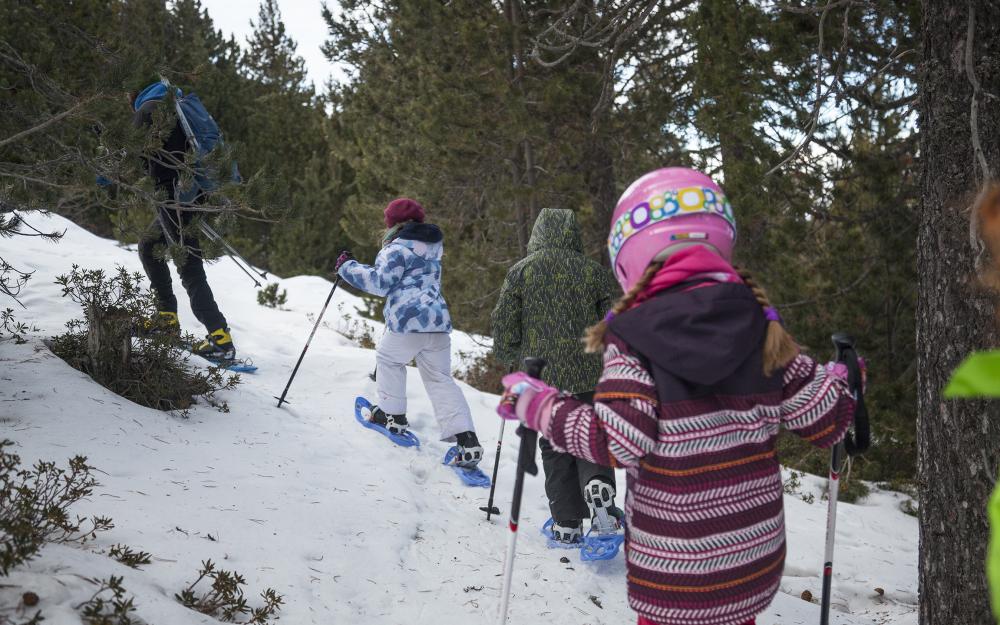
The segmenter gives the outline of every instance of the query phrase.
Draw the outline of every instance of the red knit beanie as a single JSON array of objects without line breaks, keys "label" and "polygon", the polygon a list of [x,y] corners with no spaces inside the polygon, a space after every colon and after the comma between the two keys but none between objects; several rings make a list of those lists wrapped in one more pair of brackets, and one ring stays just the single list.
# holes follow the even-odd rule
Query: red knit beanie
[{"label": "red knit beanie", "polygon": [[389,203],[384,210],[384,217],[386,226],[390,228],[401,222],[410,221],[423,222],[425,218],[425,212],[422,206],[414,200],[407,198],[397,198]]}]

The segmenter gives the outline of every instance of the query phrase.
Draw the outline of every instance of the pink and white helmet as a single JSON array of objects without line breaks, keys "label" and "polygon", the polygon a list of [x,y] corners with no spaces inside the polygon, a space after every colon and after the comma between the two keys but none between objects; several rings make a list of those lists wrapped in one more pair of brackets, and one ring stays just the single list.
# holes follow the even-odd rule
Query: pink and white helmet
[{"label": "pink and white helmet", "polygon": [[736,225],[731,206],[721,188],[707,175],[689,168],[671,167],[655,170],[644,175],[631,184],[618,201],[613,217],[608,242],[609,253],[612,266],[623,290],[628,291],[642,275],[651,262],[662,260],[678,248],[698,244],[710,247],[726,260],[731,260],[732,250],[736,235]]}]

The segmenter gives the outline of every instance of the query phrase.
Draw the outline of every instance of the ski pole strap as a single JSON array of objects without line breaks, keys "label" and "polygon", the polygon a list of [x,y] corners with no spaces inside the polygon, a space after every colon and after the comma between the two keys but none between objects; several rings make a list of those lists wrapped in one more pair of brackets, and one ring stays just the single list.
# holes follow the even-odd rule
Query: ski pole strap
[{"label": "ski pole strap", "polygon": [[[538,474],[538,468],[535,459],[538,433],[521,425],[516,432],[522,439],[519,449],[518,468],[533,476]],[[533,378],[540,379],[542,370],[547,363],[543,358],[524,358],[524,371]]]},{"label": "ski pole strap", "polygon": [[848,381],[849,387],[854,396],[856,403],[854,418],[854,431],[846,434],[844,440],[845,449],[848,455],[853,456],[865,452],[870,446],[871,442],[870,423],[864,398],[864,386],[855,345],[855,338],[845,333],[833,334],[832,339],[837,351],[837,360],[845,365],[848,371]]}]

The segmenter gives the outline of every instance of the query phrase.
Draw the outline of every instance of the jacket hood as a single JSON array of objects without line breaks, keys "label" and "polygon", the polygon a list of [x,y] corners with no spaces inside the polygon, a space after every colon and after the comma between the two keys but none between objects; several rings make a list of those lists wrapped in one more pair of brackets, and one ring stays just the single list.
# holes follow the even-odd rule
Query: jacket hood
[{"label": "jacket hood", "polygon": [[443,232],[437,225],[412,222],[403,226],[396,235],[395,240],[403,239],[428,243],[439,243],[443,241]]},{"label": "jacket hood", "polygon": [[544,208],[540,212],[534,224],[527,248],[528,254],[543,250],[552,249],[566,249],[582,253],[583,249],[579,229],[574,212],[567,209],[558,209]]},{"label": "jacket hood", "polygon": [[657,295],[637,307],[615,317],[608,327],[651,363],[678,378],[697,385],[712,385],[727,379],[750,357],[757,357],[764,339],[767,323],[760,305],[749,288],[742,283],[712,285],[683,292],[672,290]]}]

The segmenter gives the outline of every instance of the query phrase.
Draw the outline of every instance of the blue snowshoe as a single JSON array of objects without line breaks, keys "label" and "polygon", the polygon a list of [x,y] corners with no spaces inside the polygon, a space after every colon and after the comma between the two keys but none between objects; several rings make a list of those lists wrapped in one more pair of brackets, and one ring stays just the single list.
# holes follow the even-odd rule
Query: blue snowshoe
[{"label": "blue snowshoe", "polygon": [[259,368],[249,359],[237,359],[234,345],[228,328],[223,328],[215,331],[206,336],[205,340],[199,343],[193,344],[185,343],[187,349],[193,354],[200,357],[216,366],[224,368],[230,371],[242,373],[253,373]]},{"label": "blue snowshoe", "polygon": [[562,527],[555,525],[554,519],[550,517],[542,526],[541,533],[547,538],[547,547],[554,549],[580,549],[583,545],[582,526]]},{"label": "blue snowshoe", "polygon": [[624,540],[624,512],[614,505],[615,487],[602,479],[597,478],[589,481],[585,488],[585,499],[592,513],[592,521],[591,528],[584,537],[581,549],[581,560],[587,562],[613,559],[617,555]]},{"label": "blue snowshoe", "polygon": [[419,447],[420,443],[418,438],[411,432],[405,429],[405,418],[401,415],[391,415],[391,417],[403,417],[403,424],[390,423],[387,418],[384,424],[379,423],[378,414],[390,417],[373,405],[364,397],[357,397],[355,403],[355,417],[360,424],[381,434],[397,445],[404,447]]},{"label": "blue snowshoe", "polygon": [[441,464],[450,466],[467,486],[490,488],[491,480],[477,465],[482,456],[482,448],[477,445],[473,448],[457,445],[451,447],[446,453]]}]

